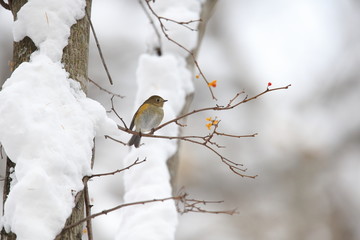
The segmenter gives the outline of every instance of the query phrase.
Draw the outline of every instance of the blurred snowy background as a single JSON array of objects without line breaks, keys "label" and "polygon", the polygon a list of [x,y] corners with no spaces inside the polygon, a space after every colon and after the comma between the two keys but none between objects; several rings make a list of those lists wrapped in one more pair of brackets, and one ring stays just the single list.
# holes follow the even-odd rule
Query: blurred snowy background
[{"label": "blurred snowy background", "polygon": [[[242,163],[248,168],[248,174],[259,175],[256,179],[244,179],[231,173],[213,154],[190,144],[182,144],[178,183],[179,187],[183,186],[194,198],[210,200],[226,200],[222,208],[228,209],[237,208],[239,214],[234,216],[199,214],[188,214],[181,216],[177,234],[179,240],[205,239],[209,240],[266,239],[283,240],[292,239],[351,240],[360,239],[360,114],[357,106],[360,102],[360,27],[360,3],[356,0],[299,0],[293,1],[277,0],[229,1],[218,1],[214,15],[209,23],[199,56],[199,62],[207,78],[219,80],[215,92],[224,104],[239,91],[245,90],[250,96],[264,90],[269,81],[276,87],[292,84],[290,89],[271,93],[229,112],[204,113],[190,118],[184,134],[203,133],[207,132],[205,117],[216,116],[221,120],[220,131],[236,134],[260,133],[257,137],[236,140],[218,139],[219,143],[227,146],[223,154]],[[109,85],[92,37],[91,36],[89,77],[103,86],[127,97],[115,100],[118,112],[129,123],[135,108],[133,104],[136,92],[135,74],[139,55],[147,50],[147,38],[150,30],[148,21],[137,1],[115,0],[93,1],[92,19],[111,74],[115,83],[113,87]],[[94,213],[114,206],[122,202],[122,190],[121,175],[92,180],[90,187]],[[94,173],[112,171],[122,167],[122,160],[129,148],[99,137],[96,141],[96,156]],[[0,84],[10,76],[8,64],[12,57],[12,14],[0,8]],[[111,239],[116,231],[118,212],[95,218],[95,239]],[[212,100],[202,80],[195,80],[196,94],[190,110],[212,105]],[[89,96],[97,100],[110,110],[110,96],[89,83]],[[124,133],[120,138],[125,142],[130,137]]]}]

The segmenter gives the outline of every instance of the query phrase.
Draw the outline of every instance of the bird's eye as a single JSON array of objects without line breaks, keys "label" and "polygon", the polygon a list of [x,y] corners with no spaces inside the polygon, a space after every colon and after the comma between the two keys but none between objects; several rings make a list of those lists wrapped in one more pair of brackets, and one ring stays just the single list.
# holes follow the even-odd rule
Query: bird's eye
[{"label": "bird's eye", "polygon": [[160,102],[160,99],[158,98],[155,100],[158,102]]}]

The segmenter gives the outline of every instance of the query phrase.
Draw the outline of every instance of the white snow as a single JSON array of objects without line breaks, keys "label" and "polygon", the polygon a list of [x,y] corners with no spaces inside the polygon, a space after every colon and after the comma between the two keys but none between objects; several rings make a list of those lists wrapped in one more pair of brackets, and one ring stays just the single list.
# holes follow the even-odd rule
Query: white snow
[{"label": "white snow", "polygon": [[[195,21],[196,22],[191,23],[186,25],[181,25],[174,22],[170,21],[163,20],[162,22],[166,28],[166,32],[170,38],[174,40],[181,45],[189,50],[191,50],[196,46],[197,42],[197,31],[192,31],[186,27],[193,29],[197,29],[198,23],[196,20],[200,20],[201,1],[197,0],[184,0],[182,1],[170,0],[167,1],[158,1],[154,4],[150,4],[154,10],[158,15],[158,16],[181,22]],[[169,53],[180,56],[184,58],[188,57],[188,53],[181,48],[177,45],[172,42],[167,40],[159,27],[158,30],[162,38],[162,49],[164,54]],[[152,26],[148,28],[151,35],[149,39],[151,43],[156,43],[157,39],[154,34]],[[154,23],[159,26],[158,20],[154,19]]]},{"label": "white snow", "polygon": [[[165,54],[160,57],[155,55],[143,54],[139,59],[139,63],[137,71],[137,82],[139,87],[137,91],[137,101],[135,105],[136,108],[151,95],[157,94],[169,101],[165,103],[164,108],[166,112],[173,111],[179,113],[185,103],[185,99],[186,95],[193,91],[194,87],[191,80],[191,73],[186,67],[186,63],[184,59],[175,56],[171,54]],[[167,110],[170,104],[171,108]]]},{"label": "white snow", "polygon": [[61,59],[63,49],[67,44],[67,40],[70,34],[70,26],[76,23],[76,19],[80,19],[84,16],[85,0],[64,0],[60,1],[46,0],[31,0],[21,8],[17,14],[18,18],[14,24],[13,33],[15,41],[19,41],[26,36],[30,37],[36,46],[40,49],[39,53],[46,55],[54,61],[60,61]]},{"label": "white snow", "polygon": [[[162,56],[157,56],[146,54],[140,55],[137,71],[138,90],[134,108],[134,113],[139,105],[150,96],[156,94],[168,100],[164,106],[164,122],[174,118],[178,115],[184,106],[186,96],[193,91],[192,74],[186,67],[186,52],[163,37]],[[137,149],[133,147],[124,160],[125,166],[131,164],[137,158],[146,160],[142,165],[135,169],[124,172],[124,185],[125,189],[124,202],[132,202],[172,196],[172,189],[170,183],[170,177],[166,163],[169,158],[176,152],[177,146],[176,141],[142,137],[143,145]],[[175,232],[178,221],[177,213],[174,200],[130,207],[123,209],[116,239],[122,240],[143,239],[170,240],[175,238]],[[185,21],[199,18],[200,1],[158,1],[153,5],[156,12],[161,16],[167,16],[175,20]],[[197,44],[197,33],[175,24],[166,24],[169,34],[190,50]],[[160,135],[177,136],[180,128],[175,124],[171,124],[155,133]],[[154,39],[149,39],[153,43],[157,41]]]},{"label": "white snow", "polygon": [[15,171],[12,175],[13,179],[10,193],[4,207],[4,215],[2,219],[2,223],[6,230],[14,232],[19,240],[23,239],[52,240],[61,230],[74,205],[74,195],[83,188],[82,177],[91,173],[90,165],[92,153],[93,139],[97,133],[114,133],[117,125],[111,120],[107,118],[105,110],[100,104],[86,97],[80,88],[79,83],[71,79],[60,62],[63,48],[67,43],[71,25],[84,15],[85,1],[81,0],[54,1],[31,0],[18,12],[18,19],[14,25],[14,38],[18,41],[28,35],[39,49],[32,54],[30,62],[21,64],[4,84],[0,96],[0,141],[11,160],[16,163]]}]

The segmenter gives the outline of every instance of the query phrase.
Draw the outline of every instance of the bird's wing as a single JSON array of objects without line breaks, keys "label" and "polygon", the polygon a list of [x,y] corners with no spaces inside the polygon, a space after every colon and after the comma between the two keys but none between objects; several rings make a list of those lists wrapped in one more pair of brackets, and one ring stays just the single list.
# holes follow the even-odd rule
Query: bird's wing
[{"label": "bird's wing", "polygon": [[130,125],[130,130],[132,130],[135,124],[135,118],[138,114],[142,114],[144,110],[146,110],[149,106],[149,104],[142,104],[136,112],[133,117]]}]

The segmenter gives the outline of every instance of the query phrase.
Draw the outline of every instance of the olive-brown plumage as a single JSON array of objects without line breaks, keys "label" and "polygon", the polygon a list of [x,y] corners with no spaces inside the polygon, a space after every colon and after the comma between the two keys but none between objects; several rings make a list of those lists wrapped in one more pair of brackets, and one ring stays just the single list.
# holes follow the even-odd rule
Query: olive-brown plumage
[{"label": "olive-brown plumage", "polygon": [[128,143],[129,147],[130,146],[134,145],[137,149],[140,145],[141,133],[148,132],[160,125],[164,115],[163,108],[164,102],[167,102],[161,96],[154,95],[149,98],[140,106],[136,112],[133,117],[130,126],[131,131],[135,125],[135,131],[139,132],[139,134],[134,134],[130,139]]}]

